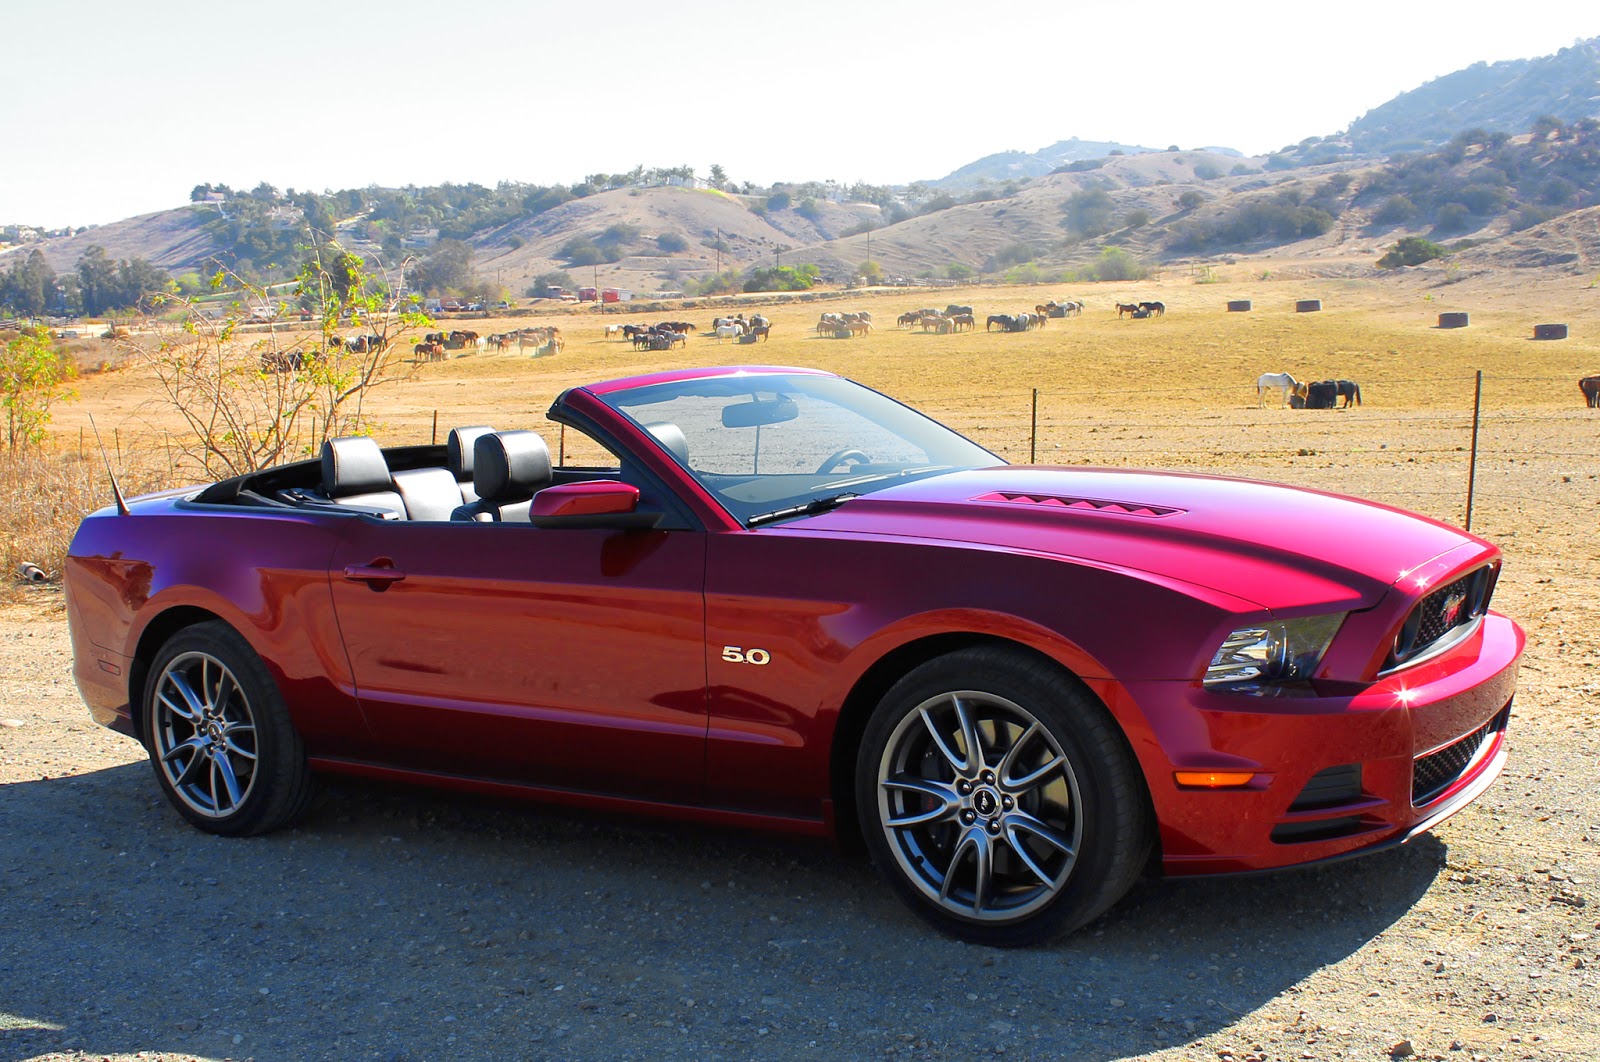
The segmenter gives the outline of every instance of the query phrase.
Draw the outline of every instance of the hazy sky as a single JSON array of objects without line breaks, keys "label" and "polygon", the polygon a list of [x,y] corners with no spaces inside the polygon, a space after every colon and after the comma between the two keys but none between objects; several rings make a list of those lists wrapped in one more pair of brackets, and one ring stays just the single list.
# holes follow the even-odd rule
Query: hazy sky
[{"label": "hazy sky", "polygon": [[1600,32],[1600,9],[1592,1],[1457,5],[1409,0],[1292,3],[1240,0],[1221,5],[1151,0],[1141,3],[818,0],[794,4],[684,0],[610,0],[592,4],[502,0],[457,3],[357,0],[302,6],[183,0],[21,0],[4,5],[6,53],[0,60],[0,224],[89,225],[183,204],[197,183],[324,190],[355,186],[515,181],[571,184],[589,173],[689,164],[702,175],[717,162],[737,181],[829,179],[893,184],[933,178],[996,150],[1033,150],[1072,136],[1157,147],[1222,145],[1257,154],[1339,129],[1396,94],[1471,63],[1545,55]]}]

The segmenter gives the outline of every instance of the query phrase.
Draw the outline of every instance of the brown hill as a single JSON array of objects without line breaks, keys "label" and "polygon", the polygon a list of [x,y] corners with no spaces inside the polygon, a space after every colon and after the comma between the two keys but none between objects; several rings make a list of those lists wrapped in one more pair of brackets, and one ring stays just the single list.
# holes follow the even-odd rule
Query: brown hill
[{"label": "brown hill", "polygon": [[79,259],[90,246],[104,247],[108,257],[114,260],[141,258],[160,268],[173,271],[189,268],[219,251],[219,245],[201,226],[216,216],[216,207],[185,206],[179,208],[151,213],[92,228],[76,235],[21,245],[26,250],[40,249],[53,270],[59,273],[74,270]]},{"label": "brown hill", "polygon": [[[803,216],[792,209],[757,213],[761,200],[702,189],[659,187],[618,189],[571,201],[541,214],[501,227],[474,239],[476,269],[485,275],[495,275],[502,285],[519,294],[539,273],[568,268],[560,249],[574,238],[596,238],[616,224],[637,229],[640,235],[625,246],[626,255],[616,263],[570,268],[576,280],[650,291],[714,271],[719,263],[717,243],[722,243],[720,262],[723,269],[773,263],[775,253],[791,264],[811,260],[802,249],[881,214],[876,205],[817,202],[814,219]],[[684,251],[666,252],[656,244],[656,237],[670,233],[684,237],[690,246]]]}]

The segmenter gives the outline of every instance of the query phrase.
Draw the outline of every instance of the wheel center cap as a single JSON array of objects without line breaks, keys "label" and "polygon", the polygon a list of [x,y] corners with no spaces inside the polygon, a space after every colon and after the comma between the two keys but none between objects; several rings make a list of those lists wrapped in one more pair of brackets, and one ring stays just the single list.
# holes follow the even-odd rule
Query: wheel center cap
[{"label": "wheel center cap", "polygon": [[994,791],[988,788],[980,788],[973,795],[973,807],[980,815],[987,816],[992,814],[998,809],[999,801]]}]

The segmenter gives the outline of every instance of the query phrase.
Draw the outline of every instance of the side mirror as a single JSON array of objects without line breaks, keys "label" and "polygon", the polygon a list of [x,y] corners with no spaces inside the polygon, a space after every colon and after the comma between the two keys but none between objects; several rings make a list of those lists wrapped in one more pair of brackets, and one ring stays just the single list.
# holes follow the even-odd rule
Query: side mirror
[{"label": "side mirror", "polygon": [[548,528],[593,528],[624,529],[653,527],[660,519],[661,513],[638,512],[639,492],[635,486],[611,480],[592,480],[546,487],[534,495],[530,510],[530,521],[534,526]]}]

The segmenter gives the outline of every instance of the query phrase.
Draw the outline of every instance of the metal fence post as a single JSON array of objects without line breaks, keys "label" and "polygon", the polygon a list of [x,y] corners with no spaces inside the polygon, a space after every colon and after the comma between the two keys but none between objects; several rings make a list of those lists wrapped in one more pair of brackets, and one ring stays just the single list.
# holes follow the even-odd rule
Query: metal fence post
[{"label": "metal fence post", "polygon": [[1476,375],[1469,467],[1469,479],[1466,506],[1465,529],[1471,532],[1475,490],[1475,481],[1479,434],[1481,402],[1482,370],[1477,370]]},{"label": "metal fence post", "polygon": [[1037,432],[1038,422],[1038,401],[1039,393],[1038,388],[1032,388],[1032,409],[1030,433],[1030,464],[1036,463]]}]

